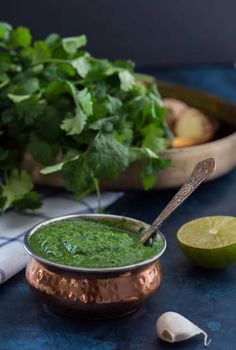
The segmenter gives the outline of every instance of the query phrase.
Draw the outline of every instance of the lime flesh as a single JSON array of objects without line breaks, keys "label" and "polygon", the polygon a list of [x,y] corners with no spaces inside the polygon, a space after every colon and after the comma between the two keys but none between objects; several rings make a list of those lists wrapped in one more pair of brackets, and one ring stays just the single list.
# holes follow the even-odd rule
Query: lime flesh
[{"label": "lime flesh", "polygon": [[211,217],[206,217],[197,219],[184,224],[179,230],[177,234],[177,239],[180,247],[184,254],[190,261],[196,265],[207,268],[222,268],[227,266],[236,261],[236,218],[228,216],[213,216]]}]

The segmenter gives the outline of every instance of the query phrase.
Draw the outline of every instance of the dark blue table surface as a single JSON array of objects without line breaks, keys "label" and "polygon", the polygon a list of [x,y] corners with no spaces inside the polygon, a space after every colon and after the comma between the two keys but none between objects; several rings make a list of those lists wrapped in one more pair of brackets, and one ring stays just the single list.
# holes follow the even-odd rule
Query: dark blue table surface
[{"label": "dark blue table surface", "polygon": [[[36,350],[40,349],[49,350],[122,350],[187,349],[196,350],[204,348],[201,337],[197,337],[184,343],[180,343],[172,345],[159,341],[156,336],[155,325],[158,316],[163,312],[172,310],[179,312],[186,316],[209,333],[212,338],[211,350],[235,350],[236,338],[235,326],[236,302],[236,264],[224,270],[209,271],[193,267],[185,258],[177,246],[176,237],[176,232],[181,225],[187,221],[201,216],[214,215],[236,215],[235,197],[236,191],[236,169],[224,177],[203,185],[199,189],[163,226],[162,230],[166,236],[168,243],[168,248],[161,260],[164,278],[160,289],[153,298],[148,301],[142,309],[130,316],[114,320],[104,321],[83,321],[61,317],[44,307],[32,294],[25,282],[23,271],[0,287],[0,350]],[[232,101],[236,101],[236,75],[232,69],[230,74],[223,74],[221,70],[206,68],[193,70],[163,71],[157,73],[158,77],[176,82],[180,81],[196,87],[215,92],[228,98]],[[109,212],[133,217],[150,223],[174,194],[172,190],[167,191],[133,192],[126,195],[109,208]],[[212,83],[218,81],[217,86]]]}]

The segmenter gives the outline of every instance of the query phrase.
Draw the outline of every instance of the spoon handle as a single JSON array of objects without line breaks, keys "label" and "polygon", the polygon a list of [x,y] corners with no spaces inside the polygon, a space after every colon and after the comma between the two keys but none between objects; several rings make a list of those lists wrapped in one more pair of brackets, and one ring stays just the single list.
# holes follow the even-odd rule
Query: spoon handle
[{"label": "spoon handle", "polygon": [[190,177],[171,200],[155,220],[148,228],[140,239],[140,242],[145,243],[160,226],[172,213],[172,212],[182,204],[195,190],[210,174],[214,172],[215,168],[215,158],[209,158],[204,160],[197,164]]}]

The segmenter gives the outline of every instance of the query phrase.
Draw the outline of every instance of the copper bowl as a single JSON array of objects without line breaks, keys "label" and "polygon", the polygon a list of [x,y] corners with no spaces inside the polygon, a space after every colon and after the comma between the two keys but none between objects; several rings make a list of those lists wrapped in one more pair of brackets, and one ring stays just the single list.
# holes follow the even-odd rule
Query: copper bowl
[{"label": "copper bowl", "polygon": [[26,269],[26,278],[33,291],[40,296],[43,302],[56,311],[64,315],[82,318],[99,319],[112,318],[131,313],[140,307],[142,303],[155,293],[160,285],[162,277],[159,258],[166,249],[166,241],[163,235],[159,231],[158,233],[163,242],[163,247],[161,251],[150,259],[129,266],[110,268],[86,268],[72,267],[51,262],[35,254],[29,244],[29,237],[35,233],[41,227],[56,221],[72,219],[83,219],[94,220],[112,225],[123,229],[127,229],[137,234],[141,227],[147,227],[147,224],[134,219],[120,216],[96,214],[89,214],[87,215],[72,215],[60,217],[40,223],[25,235],[25,248],[30,256]]}]

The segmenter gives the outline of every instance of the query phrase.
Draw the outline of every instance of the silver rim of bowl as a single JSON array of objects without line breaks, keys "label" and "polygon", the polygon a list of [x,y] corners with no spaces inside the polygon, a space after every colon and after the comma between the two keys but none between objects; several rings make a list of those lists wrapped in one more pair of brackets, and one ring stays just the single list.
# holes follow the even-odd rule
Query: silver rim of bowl
[{"label": "silver rim of bowl", "polygon": [[99,218],[103,219],[108,218],[116,220],[126,220],[130,221],[134,223],[141,224],[145,227],[149,225],[139,220],[124,216],[113,215],[107,214],[74,214],[70,215],[62,216],[47,220],[40,223],[35,226],[25,234],[24,239],[24,247],[28,254],[33,258],[42,264],[47,265],[52,267],[69,271],[85,273],[123,272],[132,270],[143,267],[159,259],[164,252],[167,246],[166,240],[163,234],[158,230],[158,235],[162,238],[163,246],[160,252],[156,254],[151,258],[138,263],[124,266],[120,267],[102,268],[83,268],[65,265],[53,262],[43,258],[36,254],[32,249],[29,243],[30,236],[34,234],[37,230],[43,226],[50,224],[54,222],[59,221],[76,218],[82,219],[83,218]]}]

